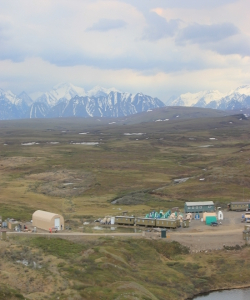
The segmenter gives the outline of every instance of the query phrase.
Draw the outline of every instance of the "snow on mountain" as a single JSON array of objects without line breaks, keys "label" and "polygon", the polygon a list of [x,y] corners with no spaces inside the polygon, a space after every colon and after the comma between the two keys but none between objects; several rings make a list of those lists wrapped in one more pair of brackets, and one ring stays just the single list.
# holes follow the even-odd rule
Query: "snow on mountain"
[{"label": "snow on mountain", "polygon": [[189,93],[183,94],[176,98],[175,99],[171,98],[165,103],[170,106],[189,106],[209,108],[225,110],[230,110],[244,108],[250,108],[250,85],[243,85],[232,91],[226,94],[221,93],[217,90],[207,91],[203,91],[196,93]]},{"label": "snow on mountain", "polygon": [[18,95],[17,97],[22,100],[22,102],[28,106],[31,106],[33,103],[34,102],[27,93],[23,91],[23,92]]},{"label": "snow on mountain", "polygon": [[158,99],[140,93],[133,95],[129,93],[123,93],[114,88],[104,88],[97,86],[92,89],[86,94],[83,88],[77,87],[69,83],[62,83],[53,87],[51,91],[44,93],[34,101],[24,92],[23,92],[17,96],[12,93],[13,92],[0,90],[0,119],[34,118],[61,117],[69,117],[73,116],[84,117],[115,117],[126,116],[137,113],[150,110],[156,108],[165,106],[165,104]]},{"label": "snow on mountain", "polygon": [[44,118],[46,117],[48,112],[49,112],[49,107],[44,103],[39,102],[35,102],[30,106],[28,110],[25,114],[24,117],[27,118]]},{"label": "snow on mountain", "polygon": [[234,92],[233,90],[232,95],[233,93],[243,95],[250,96],[250,85],[245,85],[238,87]]},{"label": "snow on mountain", "polygon": [[204,106],[214,100],[217,101],[224,97],[225,95],[216,90],[210,90],[206,91],[202,91],[197,93],[188,93],[180,95],[179,97],[171,101],[171,105],[176,106],[198,106]]},{"label": "snow on mountain", "polygon": [[36,102],[46,103],[48,106],[52,107],[56,105],[59,101],[66,100],[70,101],[69,100],[76,96],[85,96],[86,94],[84,89],[80,87],[77,87],[70,83],[62,83],[53,87],[51,91],[45,93],[38,98],[37,97]]},{"label": "snow on mountain", "polygon": [[[95,97],[107,96],[111,92],[121,92],[115,88],[109,88],[109,89],[98,86],[95,86],[95,87],[87,92],[87,96],[92,97],[92,96]],[[80,94],[79,96],[81,96]]]},{"label": "snow on mountain", "polygon": [[5,91],[1,89],[0,90],[0,99],[3,100],[7,100],[11,103],[15,105],[18,105],[23,101],[15,95],[10,91]]},{"label": "snow on mountain", "polygon": [[73,84],[69,83],[62,83],[55,86],[54,87],[52,91],[53,94],[58,100],[63,98],[69,100],[77,95],[78,96],[85,96],[86,94],[84,89],[80,87],[74,86]]},{"label": "snow on mountain", "polygon": [[19,119],[20,117],[19,111],[16,105],[12,103],[8,100],[6,99],[2,99],[1,95],[0,97],[0,120],[4,120]]},{"label": "snow on mountain", "polygon": [[159,99],[141,94],[134,95],[126,93],[121,93],[112,91],[108,95],[104,96],[96,97],[87,97],[89,96],[81,97],[77,96],[73,98],[69,101],[62,101],[52,108],[48,114],[48,117],[67,117],[71,116],[84,117],[117,117],[126,116],[148,110],[149,109],[166,106]]},{"label": "snow on mountain", "polygon": [[250,85],[243,85],[245,86],[241,86],[234,90],[229,93],[219,101],[217,107],[226,107],[229,105],[233,106],[232,105],[232,103],[230,105],[230,102],[238,102],[243,104],[246,98],[250,96]]},{"label": "snow on mountain", "polygon": [[[134,94],[121,92],[114,88],[105,88],[97,86],[90,90],[86,93],[83,88],[75,86],[69,83],[62,83],[53,87],[52,90],[43,94],[34,102],[24,91],[17,96],[10,91],[5,91],[0,88],[0,119],[5,120],[9,119],[32,118],[65,117],[77,116],[78,117],[120,117],[152,110],[152,109],[165,106],[165,104],[158,99],[140,93]],[[250,108],[250,85],[243,85],[228,93],[224,94],[216,90],[201,91],[196,93],[187,93],[179,96],[170,98],[166,104],[174,106],[186,106],[201,107],[225,110],[229,110],[246,108]]]}]

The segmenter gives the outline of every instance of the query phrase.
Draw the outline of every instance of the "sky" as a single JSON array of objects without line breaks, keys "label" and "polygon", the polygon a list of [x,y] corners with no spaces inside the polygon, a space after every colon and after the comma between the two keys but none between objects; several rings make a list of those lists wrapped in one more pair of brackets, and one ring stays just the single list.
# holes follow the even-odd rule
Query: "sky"
[{"label": "sky", "polygon": [[17,94],[25,91],[34,98],[41,92],[49,91],[56,84],[66,82],[82,87],[87,91],[97,85],[108,88],[114,87],[121,91],[134,93],[141,92],[166,101],[173,95],[178,96],[183,93],[207,90],[218,90],[225,93],[245,84],[250,84],[250,0],[52,0],[0,0],[0,89],[9,90]]}]

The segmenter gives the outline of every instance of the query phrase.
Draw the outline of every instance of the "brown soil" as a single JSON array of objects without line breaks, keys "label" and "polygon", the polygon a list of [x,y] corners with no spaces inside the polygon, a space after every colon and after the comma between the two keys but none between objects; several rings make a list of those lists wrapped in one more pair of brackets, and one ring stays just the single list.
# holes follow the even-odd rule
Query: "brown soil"
[{"label": "brown soil", "polygon": [[169,232],[170,240],[175,240],[188,247],[194,252],[206,250],[211,250],[222,249],[224,245],[227,246],[234,246],[238,245],[243,246],[245,242],[243,238],[244,223],[241,223],[242,212],[232,212],[224,211],[224,220],[221,222],[222,224],[216,227],[209,226],[199,220],[192,220],[189,228],[182,228],[174,232]]},{"label": "brown soil", "polygon": [[9,169],[18,167],[22,165],[31,164],[38,160],[39,160],[39,158],[31,157],[23,157],[19,156],[21,157],[2,158],[0,160],[0,170],[5,169]]}]

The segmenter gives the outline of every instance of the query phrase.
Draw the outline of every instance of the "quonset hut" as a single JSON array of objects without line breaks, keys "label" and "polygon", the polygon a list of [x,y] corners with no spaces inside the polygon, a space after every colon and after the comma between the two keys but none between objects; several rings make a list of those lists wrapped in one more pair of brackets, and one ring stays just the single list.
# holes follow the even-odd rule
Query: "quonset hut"
[{"label": "quonset hut", "polygon": [[215,210],[215,206],[213,201],[205,201],[203,202],[186,202],[184,207],[185,211],[185,213],[197,213],[210,212],[214,212]]},{"label": "quonset hut", "polygon": [[41,229],[48,230],[51,228],[57,228],[57,230],[61,230],[64,229],[64,219],[61,215],[45,211],[39,210],[38,210],[34,212],[32,216],[32,222],[33,226],[34,226]]}]

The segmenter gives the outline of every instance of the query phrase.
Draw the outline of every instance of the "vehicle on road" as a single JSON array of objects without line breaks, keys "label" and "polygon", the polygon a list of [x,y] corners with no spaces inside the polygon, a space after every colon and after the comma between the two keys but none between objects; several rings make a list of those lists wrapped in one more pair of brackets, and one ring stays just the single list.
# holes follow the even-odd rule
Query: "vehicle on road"
[{"label": "vehicle on road", "polygon": [[218,222],[211,222],[211,226],[218,226],[219,225]]}]

